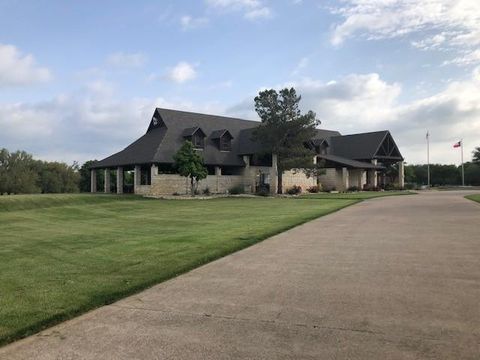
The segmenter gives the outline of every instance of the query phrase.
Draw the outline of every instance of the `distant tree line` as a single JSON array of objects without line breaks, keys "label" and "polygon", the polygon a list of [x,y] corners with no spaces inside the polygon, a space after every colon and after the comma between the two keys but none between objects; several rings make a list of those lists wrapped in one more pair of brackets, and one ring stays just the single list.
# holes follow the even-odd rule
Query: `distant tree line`
[{"label": "distant tree line", "polygon": [[57,193],[70,193],[79,191],[79,181],[80,179],[79,168],[77,164],[69,165],[59,162],[50,162],[33,159],[32,155],[24,151],[9,152],[7,149],[0,149],[0,195],[5,194]]},{"label": "distant tree line", "polygon": [[[60,162],[52,162],[35,160],[32,155],[24,151],[10,152],[6,149],[0,149],[0,194],[58,193],[90,192],[90,167],[96,160],[91,160],[84,163],[81,167],[76,163],[70,165]],[[456,185],[461,185],[461,167],[453,165],[430,164],[431,186]],[[480,186],[480,146],[473,151],[473,160],[464,164],[465,178],[465,185]],[[405,181],[410,184],[427,185],[427,165],[405,165]],[[97,172],[97,189],[103,189],[103,172]],[[395,177],[398,173],[397,168],[387,169],[387,176]],[[125,182],[133,183],[133,175],[125,173]],[[115,184],[115,173],[111,181]]]},{"label": "distant tree line", "polygon": [[[430,164],[430,184],[433,186],[456,185],[462,185],[461,166],[452,165]],[[427,169],[427,165],[409,165],[405,166],[405,182],[407,183],[421,185],[426,185],[428,180]],[[470,162],[464,163],[465,185],[480,186],[480,163]]]}]

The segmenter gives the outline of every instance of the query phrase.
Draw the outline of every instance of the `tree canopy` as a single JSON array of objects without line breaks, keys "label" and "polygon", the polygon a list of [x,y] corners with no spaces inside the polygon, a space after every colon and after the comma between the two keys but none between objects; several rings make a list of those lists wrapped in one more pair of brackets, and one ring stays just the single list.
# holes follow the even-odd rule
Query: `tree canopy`
[{"label": "tree canopy", "polygon": [[474,151],[473,152],[473,162],[476,163],[480,164],[480,147],[476,147]]},{"label": "tree canopy", "polygon": [[16,151],[11,153],[6,149],[0,149],[0,195],[5,194],[50,193],[78,192],[78,180],[79,182],[78,167],[76,164],[70,165],[58,162],[49,162],[33,159],[33,156],[24,151]]},{"label": "tree canopy", "polygon": [[312,162],[315,153],[305,145],[316,135],[315,128],[320,123],[316,118],[316,114],[312,111],[302,114],[299,108],[301,96],[298,96],[294,88],[284,88],[278,92],[273,89],[262,91],[254,99],[255,105],[255,109],[261,120],[261,124],[254,132],[254,138],[263,144],[265,152],[277,155],[278,176],[279,192],[281,192],[281,178],[283,171],[293,169],[304,169],[307,175],[311,175],[313,170],[319,167]]},{"label": "tree canopy", "polygon": [[194,196],[197,190],[198,184],[199,181],[207,177],[208,172],[204,164],[203,159],[197,152],[191,142],[187,140],[178,151],[174,156],[175,167],[180,175],[186,177],[190,178],[191,191],[191,195]]}]

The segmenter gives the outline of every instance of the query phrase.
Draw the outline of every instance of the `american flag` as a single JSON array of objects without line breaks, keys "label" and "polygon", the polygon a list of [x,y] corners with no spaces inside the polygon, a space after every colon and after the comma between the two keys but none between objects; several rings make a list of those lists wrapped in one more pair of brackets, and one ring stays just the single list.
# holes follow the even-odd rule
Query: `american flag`
[{"label": "american flag", "polygon": [[462,141],[459,141],[452,146],[455,148],[461,147],[462,143]]}]

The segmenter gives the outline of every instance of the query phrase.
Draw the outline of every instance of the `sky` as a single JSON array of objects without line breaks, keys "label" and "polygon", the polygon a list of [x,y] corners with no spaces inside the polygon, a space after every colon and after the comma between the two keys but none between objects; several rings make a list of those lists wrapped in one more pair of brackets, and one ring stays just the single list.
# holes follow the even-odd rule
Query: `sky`
[{"label": "sky", "polygon": [[337,130],[344,134],[390,129],[407,163],[426,163],[426,131],[430,132],[430,162],[460,164],[460,150],[452,148],[454,143],[463,139],[465,160],[470,160],[472,150],[480,144],[480,0],[256,0],[92,1],[0,0],[0,148],[27,150],[37,158],[71,163],[103,158],[125,147],[145,132],[156,106],[258,120],[252,100],[259,91],[269,88],[295,87],[301,98],[302,111],[313,110],[321,122],[320,128]]}]

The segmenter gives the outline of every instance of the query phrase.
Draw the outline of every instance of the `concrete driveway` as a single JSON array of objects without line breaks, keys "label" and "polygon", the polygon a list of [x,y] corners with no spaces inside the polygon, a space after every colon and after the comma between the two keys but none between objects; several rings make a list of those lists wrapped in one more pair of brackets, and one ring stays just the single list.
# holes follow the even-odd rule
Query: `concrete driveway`
[{"label": "concrete driveway", "polygon": [[417,195],[382,198],[366,201],[296,228],[109,306],[104,307],[0,349],[0,359],[420,359],[480,359],[480,205],[465,199],[463,192],[432,192]]}]

